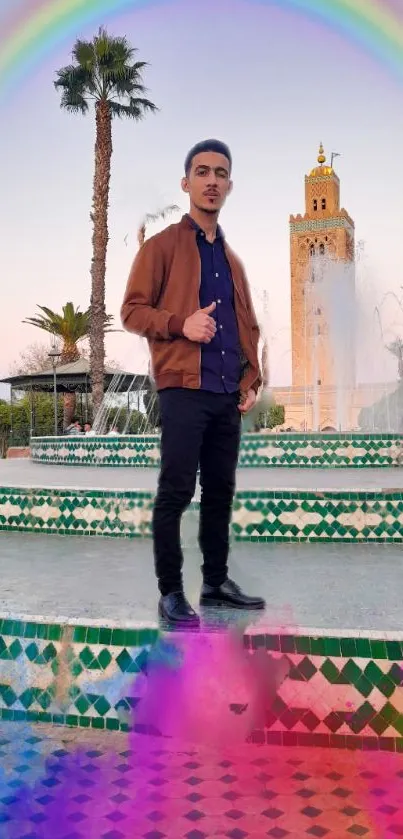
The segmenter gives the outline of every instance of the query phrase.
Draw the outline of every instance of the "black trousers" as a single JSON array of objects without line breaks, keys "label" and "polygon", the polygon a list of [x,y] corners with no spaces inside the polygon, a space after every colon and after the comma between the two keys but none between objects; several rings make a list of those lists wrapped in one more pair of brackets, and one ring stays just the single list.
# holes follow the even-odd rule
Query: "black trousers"
[{"label": "black trousers", "polygon": [[199,533],[199,543],[203,557],[203,578],[208,585],[219,586],[226,580],[229,549],[229,532],[240,440],[241,418],[238,408],[239,394],[216,394],[206,391],[177,388],[171,388],[159,392],[161,424],[161,468],[153,515],[153,531],[155,568],[161,594],[165,595],[181,589],[183,557],[180,536],[181,517],[194,495],[198,469],[200,465],[201,499]]}]

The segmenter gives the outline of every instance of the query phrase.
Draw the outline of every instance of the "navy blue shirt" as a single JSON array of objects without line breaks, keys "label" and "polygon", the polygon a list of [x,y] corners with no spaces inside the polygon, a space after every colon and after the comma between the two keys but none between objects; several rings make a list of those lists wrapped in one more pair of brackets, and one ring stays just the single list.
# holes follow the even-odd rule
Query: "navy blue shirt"
[{"label": "navy blue shirt", "polygon": [[224,249],[224,238],[222,230],[218,227],[214,244],[208,241],[205,234],[189,216],[189,218],[196,230],[196,237],[201,263],[200,308],[205,308],[215,301],[217,307],[211,316],[216,320],[217,331],[210,343],[201,345],[201,389],[216,393],[232,393],[238,391],[241,377],[241,352],[237,322],[234,305],[234,290],[231,272]]}]

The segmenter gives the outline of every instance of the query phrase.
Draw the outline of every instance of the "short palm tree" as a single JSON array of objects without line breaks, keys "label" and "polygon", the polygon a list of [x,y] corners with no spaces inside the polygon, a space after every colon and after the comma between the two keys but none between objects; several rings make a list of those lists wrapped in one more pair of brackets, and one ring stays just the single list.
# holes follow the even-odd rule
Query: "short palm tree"
[{"label": "short palm tree", "polygon": [[137,237],[139,248],[141,248],[144,243],[146,234],[147,227],[150,223],[154,223],[161,219],[161,220],[165,220],[168,216],[175,212],[179,212],[180,208],[176,205],[169,205],[164,208],[160,210],[153,214],[147,214],[144,218],[141,224],[138,229],[137,233]]},{"label": "short palm tree", "polygon": [[[60,314],[44,306],[37,306],[43,314],[25,319],[23,323],[29,324],[49,333],[61,342],[61,363],[72,363],[80,358],[79,342],[89,337],[91,329],[91,307],[83,312],[78,308],[74,308],[73,302],[69,302],[64,305]],[[68,425],[75,411],[75,394],[64,394],[64,427]],[[104,332],[111,332],[113,319],[112,315],[104,315]]]},{"label": "short palm tree", "polygon": [[[82,313],[78,307],[74,308],[73,302],[68,302],[62,308],[62,314],[58,313],[45,306],[36,307],[44,314],[24,319],[23,323],[35,326],[61,340],[61,363],[71,363],[80,358],[80,352],[78,346],[79,342],[89,337],[90,333],[91,307]],[[104,332],[109,332],[114,318],[110,315],[105,315]]]},{"label": "short palm tree", "polygon": [[146,98],[142,75],[146,62],[134,60],[136,50],[130,46],[126,38],[109,36],[104,28],[100,28],[97,36],[91,41],[76,40],[72,52],[73,63],[60,69],[54,84],[61,93],[61,108],[68,112],[86,114],[94,102],[96,123],[95,164],[91,220],[93,224],[91,276],[91,310],[90,355],[94,415],[99,408],[103,398],[105,349],[104,341],[106,256],[109,236],[108,227],[108,210],[112,147],[112,121],[114,117],[127,118],[137,121],[142,119],[146,113],[158,111],[156,106]]}]

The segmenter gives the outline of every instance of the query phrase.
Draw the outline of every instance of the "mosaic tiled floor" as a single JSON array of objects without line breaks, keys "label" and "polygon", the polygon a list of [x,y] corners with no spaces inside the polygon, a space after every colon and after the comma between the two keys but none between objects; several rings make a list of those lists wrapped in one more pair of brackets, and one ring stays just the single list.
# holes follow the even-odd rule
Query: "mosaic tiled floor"
[{"label": "mosaic tiled floor", "polygon": [[125,735],[72,732],[41,726],[30,729],[26,726],[2,723],[0,727],[0,834],[3,839],[183,839],[207,839],[212,836],[233,839],[316,839],[346,839],[356,837],[368,839],[392,839],[403,835],[403,755],[351,752],[341,753],[318,749],[283,749],[255,746],[225,754],[192,747],[178,752],[158,738],[149,738],[146,765],[137,761],[134,742]]}]

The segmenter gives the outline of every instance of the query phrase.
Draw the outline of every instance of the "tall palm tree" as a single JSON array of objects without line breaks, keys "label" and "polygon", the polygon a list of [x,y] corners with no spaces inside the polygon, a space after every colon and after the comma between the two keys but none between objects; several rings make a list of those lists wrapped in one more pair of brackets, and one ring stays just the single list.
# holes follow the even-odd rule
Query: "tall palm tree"
[{"label": "tall palm tree", "polygon": [[[78,307],[74,308],[73,302],[68,302],[63,306],[61,314],[43,306],[36,307],[44,314],[24,319],[23,323],[29,324],[49,333],[55,338],[59,339],[61,343],[61,362],[65,364],[73,362],[80,358],[79,342],[89,337],[91,329],[91,307],[82,313]],[[64,394],[64,427],[69,424],[75,411],[75,394]],[[111,328],[114,316],[105,314],[103,332],[115,331]]]},{"label": "tall palm tree", "polygon": [[171,214],[180,210],[179,206],[175,205],[169,205],[164,208],[160,210],[153,214],[146,214],[141,224],[138,229],[137,234],[137,240],[140,249],[144,243],[148,224],[157,222],[159,219],[164,220]]},{"label": "tall palm tree", "polygon": [[143,84],[143,71],[148,63],[134,60],[136,50],[130,46],[126,38],[109,36],[105,28],[100,28],[97,36],[91,41],[76,40],[72,52],[73,63],[60,69],[54,82],[55,88],[61,92],[61,108],[68,112],[86,114],[90,107],[90,103],[94,103],[96,124],[95,163],[91,220],[93,224],[91,276],[91,310],[90,355],[94,414],[99,408],[103,398],[105,349],[104,342],[106,253],[109,236],[108,229],[108,210],[112,146],[112,121],[114,117],[127,118],[139,121],[149,112],[157,112],[156,105],[144,97],[146,90]]}]

